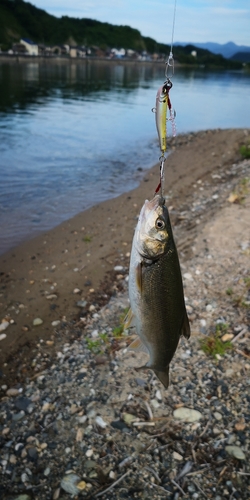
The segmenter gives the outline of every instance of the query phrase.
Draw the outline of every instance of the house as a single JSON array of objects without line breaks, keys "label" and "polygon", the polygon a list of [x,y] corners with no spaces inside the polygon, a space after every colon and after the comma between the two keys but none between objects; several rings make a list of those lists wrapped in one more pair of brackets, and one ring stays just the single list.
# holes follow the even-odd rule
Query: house
[{"label": "house", "polygon": [[20,40],[20,44],[24,45],[24,46],[26,49],[26,53],[33,56],[38,56],[38,45],[32,41],[28,39],[24,38]]}]

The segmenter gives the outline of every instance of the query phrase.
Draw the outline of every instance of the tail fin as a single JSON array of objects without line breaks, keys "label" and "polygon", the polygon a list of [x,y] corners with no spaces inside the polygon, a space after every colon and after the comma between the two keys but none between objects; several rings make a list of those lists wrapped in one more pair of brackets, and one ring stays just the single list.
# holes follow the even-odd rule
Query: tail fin
[{"label": "tail fin", "polygon": [[162,383],[166,389],[168,388],[169,384],[169,365],[167,365],[164,371],[153,370],[155,374]]}]

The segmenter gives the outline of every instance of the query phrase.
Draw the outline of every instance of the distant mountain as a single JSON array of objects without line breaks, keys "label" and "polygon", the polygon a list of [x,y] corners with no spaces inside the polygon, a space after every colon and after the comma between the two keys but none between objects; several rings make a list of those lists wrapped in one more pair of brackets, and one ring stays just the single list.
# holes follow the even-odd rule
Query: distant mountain
[{"label": "distant mountain", "polygon": [[[208,42],[204,43],[193,43],[194,46],[204,49],[208,50],[213,53],[216,54],[220,54],[224,57],[228,59],[233,57],[237,52],[250,52],[250,46],[238,45],[233,42],[228,42],[225,44],[221,44],[213,42]],[[188,42],[186,43],[182,43],[176,42],[175,46],[176,45],[180,45],[185,46],[189,44]]]},{"label": "distant mountain", "polygon": [[230,59],[230,60],[239,62],[244,63],[250,63],[250,51],[248,52],[238,52],[233,55]]}]

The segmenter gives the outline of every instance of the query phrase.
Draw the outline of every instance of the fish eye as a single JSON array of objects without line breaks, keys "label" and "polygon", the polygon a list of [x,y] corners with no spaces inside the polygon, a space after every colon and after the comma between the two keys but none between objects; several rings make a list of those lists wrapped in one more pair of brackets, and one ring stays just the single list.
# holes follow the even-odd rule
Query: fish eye
[{"label": "fish eye", "polygon": [[158,218],[155,223],[155,225],[156,229],[157,229],[161,230],[165,228],[165,222],[160,218]]}]

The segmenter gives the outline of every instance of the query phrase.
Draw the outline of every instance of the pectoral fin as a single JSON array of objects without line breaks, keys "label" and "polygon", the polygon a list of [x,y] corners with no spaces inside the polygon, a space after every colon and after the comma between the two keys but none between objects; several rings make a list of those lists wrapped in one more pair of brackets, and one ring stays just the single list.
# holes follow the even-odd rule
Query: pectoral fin
[{"label": "pectoral fin", "polygon": [[140,293],[142,292],[142,264],[139,262],[137,265],[135,270],[136,282],[137,287]]},{"label": "pectoral fin", "polygon": [[133,314],[131,307],[125,317],[123,325],[124,329],[128,329],[130,327],[134,325],[132,324],[135,318],[134,313]]},{"label": "pectoral fin", "polygon": [[190,327],[188,317],[186,312],[185,312],[182,326],[181,330],[181,334],[186,338],[189,339],[190,335]]}]

